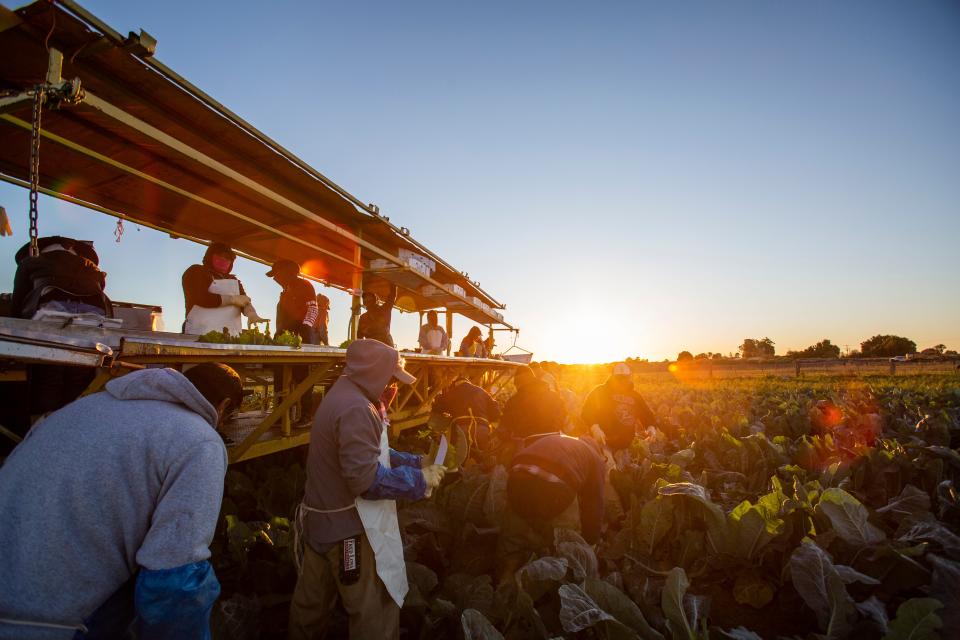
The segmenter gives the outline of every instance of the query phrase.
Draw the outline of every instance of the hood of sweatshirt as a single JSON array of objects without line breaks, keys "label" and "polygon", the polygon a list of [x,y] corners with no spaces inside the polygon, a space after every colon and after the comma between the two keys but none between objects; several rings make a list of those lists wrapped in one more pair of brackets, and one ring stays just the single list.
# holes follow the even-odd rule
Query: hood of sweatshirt
[{"label": "hood of sweatshirt", "polygon": [[110,381],[105,386],[105,391],[119,400],[157,400],[181,405],[203,417],[214,429],[217,425],[218,415],[216,410],[187,378],[174,369],[165,368],[161,369],[145,369],[131,373]]},{"label": "hood of sweatshirt", "polygon": [[361,339],[353,342],[348,346],[346,356],[346,364],[343,374],[360,388],[366,397],[373,402],[377,402],[386,387],[394,376],[400,362],[400,356],[397,350],[377,340],[369,339]]}]

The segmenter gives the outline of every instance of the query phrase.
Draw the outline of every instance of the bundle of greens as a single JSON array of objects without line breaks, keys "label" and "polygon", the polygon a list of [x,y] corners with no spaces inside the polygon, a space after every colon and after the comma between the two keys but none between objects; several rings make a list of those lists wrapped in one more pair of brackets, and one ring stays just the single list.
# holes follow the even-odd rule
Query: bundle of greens
[{"label": "bundle of greens", "polygon": [[252,328],[245,329],[237,336],[232,335],[225,329],[221,331],[211,331],[199,336],[198,342],[206,343],[252,345],[262,345],[285,346],[295,348],[300,348],[302,344],[302,339],[299,335],[286,331],[272,339],[269,333],[260,332],[259,325]]}]

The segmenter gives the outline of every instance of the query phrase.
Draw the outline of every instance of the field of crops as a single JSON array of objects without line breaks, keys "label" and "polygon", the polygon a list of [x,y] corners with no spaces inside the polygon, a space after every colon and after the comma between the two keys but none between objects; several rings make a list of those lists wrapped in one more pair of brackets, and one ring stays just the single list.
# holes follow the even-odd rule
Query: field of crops
[{"label": "field of crops", "polygon": [[[948,638],[960,625],[960,502],[955,485],[960,479],[960,382],[955,375],[895,377],[729,380],[681,382],[667,376],[638,383],[661,425],[635,441],[630,454],[613,469],[603,540],[594,550],[573,531],[556,530],[555,543],[505,580],[498,580],[496,546],[505,508],[506,471],[494,458],[464,469],[430,500],[400,507],[411,589],[401,615],[403,638],[770,638]],[[224,638],[282,638],[295,575],[290,554],[289,517],[300,498],[304,479],[303,453],[290,452],[231,467],[213,559],[225,591],[214,614],[214,635]],[[560,382],[580,397],[605,374],[585,368],[567,370]],[[345,637],[345,619],[336,619],[333,637]],[[412,436],[401,447],[427,446]]]}]

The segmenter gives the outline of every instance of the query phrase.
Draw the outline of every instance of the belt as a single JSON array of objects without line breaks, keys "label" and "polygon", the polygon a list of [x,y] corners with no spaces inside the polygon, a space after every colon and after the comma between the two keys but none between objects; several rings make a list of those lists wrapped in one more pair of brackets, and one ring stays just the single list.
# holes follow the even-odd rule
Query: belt
[{"label": "belt", "polygon": [[536,477],[550,483],[561,484],[567,486],[566,482],[551,472],[547,471],[536,465],[530,464],[516,464],[511,469],[511,471],[520,472]]}]

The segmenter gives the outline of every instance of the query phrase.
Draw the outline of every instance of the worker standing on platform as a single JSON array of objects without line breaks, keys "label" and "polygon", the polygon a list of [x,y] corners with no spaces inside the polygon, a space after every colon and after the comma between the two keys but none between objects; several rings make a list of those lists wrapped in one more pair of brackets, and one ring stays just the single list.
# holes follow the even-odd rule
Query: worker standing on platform
[{"label": "worker standing on platform", "polygon": [[81,398],[40,421],[0,467],[0,510],[4,520],[0,535],[0,638],[125,638],[132,622],[138,638],[210,638],[209,615],[221,589],[208,559],[221,505],[227,461],[225,445],[215,429],[241,404],[243,384],[235,371],[223,365],[204,362],[182,374],[172,369],[146,369],[109,381],[104,391]]},{"label": "worker standing on platform", "polygon": [[434,309],[427,313],[427,323],[421,326],[418,341],[421,347],[423,353],[433,355],[443,355],[449,344],[449,339],[444,328],[439,325],[438,314]]},{"label": "worker standing on platform", "polygon": [[456,352],[456,356],[465,357],[486,358],[488,355],[486,343],[483,338],[481,329],[477,326],[473,326],[464,337],[460,345],[460,349]]},{"label": "worker standing on platform", "polygon": [[277,336],[287,331],[300,336],[305,344],[317,344],[316,325],[319,312],[315,291],[312,284],[300,276],[300,266],[292,260],[283,259],[275,262],[266,275],[273,278],[283,289],[277,305],[276,332]]},{"label": "worker standing on platform", "polygon": [[[299,277],[301,266],[292,260],[282,259],[275,262],[266,274],[283,288],[276,309],[276,337],[288,331],[301,337],[304,344],[318,344],[317,333],[315,325],[319,314],[315,291],[312,284],[304,278]],[[296,422],[311,419],[313,415],[313,391],[311,387],[302,395],[299,402],[299,414],[294,417]],[[309,365],[290,366],[292,386],[296,386],[309,375]],[[274,366],[275,391],[281,387],[275,383],[282,378],[283,365]]]},{"label": "worker standing on platform", "polygon": [[321,293],[316,295],[316,301],[318,309],[318,313],[316,325],[317,335],[317,340],[316,344],[329,346],[329,339],[328,328],[329,322],[330,300],[326,295]]},{"label": "worker standing on platform", "polygon": [[364,292],[362,296],[362,303],[367,310],[359,318],[357,332],[358,339],[367,338],[377,340],[392,347],[395,346],[391,333],[392,311],[397,299],[398,293],[398,287],[392,284],[387,298],[381,302],[377,294],[371,291]]},{"label": "worker standing on platform", "polygon": [[323,638],[338,594],[349,617],[349,635],[353,640],[399,638],[399,613],[408,589],[402,543],[396,511],[396,499],[417,500],[430,496],[444,475],[444,466],[427,464],[420,456],[394,451],[389,447],[387,409],[397,391],[393,381],[411,385],[416,379],[403,369],[403,361],[397,350],[375,340],[363,339],[352,342],[347,349],[345,370],[324,397],[313,423],[307,463],[307,479],[304,499],[298,511],[296,531],[303,533],[303,554],[300,573],[291,604],[289,638]]},{"label": "worker standing on platform", "polygon": [[507,485],[508,508],[505,516],[497,553],[501,563],[497,573],[501,582],[512,579],[516,570],[533,554],[549,555],[555,528],[579,530],[588,544],[596,544],[600,536],[604,512],[605,468],[599,445],[589,437],[577,438],[559,434],[550,434],[535,439],[517,453],[510,464]]},{"label": "worker standing on platform", "polygon": [[242,330],[241,313],[254,323],[268,321],[258,315],[238,278],[231,273],[237,255],[228,245],[214,241],[204,254],[202,264],[191,265],[182,276],[186,315],[183,329],[184,333],[201,335],[211,331],[222,331],[225,327],[231,335],[238,335]]}]

